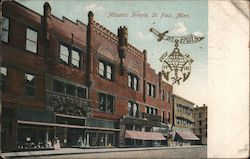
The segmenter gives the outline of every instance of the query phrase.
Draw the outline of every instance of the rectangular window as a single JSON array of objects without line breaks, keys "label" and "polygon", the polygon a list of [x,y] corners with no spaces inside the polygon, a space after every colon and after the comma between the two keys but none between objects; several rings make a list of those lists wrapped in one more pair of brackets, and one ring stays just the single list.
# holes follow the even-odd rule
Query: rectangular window
[{"label": "rectangular window", "polygon": [[77,95],[78,97],[86,99],[87,97],[87,92],[86,88],[84,88],[78,87],[77,90]]},{"label": "rectangular window", "polygon": [[72,48],[72,47],[65,44],[64,46],[64,44],[60,44],[60,55],[59,57],[62,63],[71,65],[71,66],[79,68],[81,67],[81,51],[77,50],[79,49]]},{"label": "rectangular window", "polygon": [[37,53],[37,34],[38,36],[37,32],[28,28],[27,27],[26,34],[26,50],[31,51],[29,52]]},{"label": "rectangular window", "polygon": [[80,67],[80,52],[73,50],[72,51],[72,56],[70,57],[72,57],[71,61],[72,65],[76,67]]},{"label": "rectangular window", "polygon": [[169,101],[169,92],[167,90],[166,95],[166,99],[168,103]]},{"label": "rectangular window", "polygon": [[170,123],[170,112],[168,112],[168,123]]},{"label": "rectangular window", "polygon": [[66,94],[68,94],[74,96],[75,95],[75,91],[76,89],[74,88],[76,87],[70,84],[66,84]]},{"label": "rectangular window", "polygon": [[136,75],[130,74],[128,74],[128,87],[133,88],[131,89],[138,91],[136,90],[140,90],[139,89],[138,85],[139,79]]},{"label": "rectangular window", "polygon": [[111,80],[113,79],[113,67],[111,65],[101,61],[99,61],[99,67],[98,65],[99,70],[98,71],[99,75],[102,75],[100,76],[106,79]]},{"label": "rectangular window", "polygon": [[128,115],[130,116],[137,117],[138,115],[138,107],[139,107],[137,103],[130,101],[128,103]]},{"label": "rectangular window", "polygon": [[203,113],[199,112],[199,118],[202,118],[202,114]]},{"label": "rectangular window", "polygon": [[114,111],[114,98],[113,96],[101,93],[99,95],[99,109],[102,111],[113,113]]},{"label": "rectangular window", "polygon": [[112,67],[109,65],[107,65],[106,68],[107,72],[106,70],[107,74],[106,72],[106,78],[110,80],[112,79]]},{"label": "rectangular window", "polygon": [[69,48],[63,45],[60,45],[60,57],[61,61],[65,62],[67,65],[69,62]]},{"label": "rectangular window", "polygon": [[199,124],[199,126],[202,126],[202,121],[200,119]]},{"label": "rectangular window", "polygon": [[151,96],[151,87],[149,83],[147,83],[147,95],[150,96]]},{"label": "rectangular window", "polygon": [[164,97],[165,92],[163,88],[162,93],[162,99],[164,102],[164,98],[165,96]]},{"label": "rectangular window", "polygon": [[161,114],[162,119],[162,123],[166,122],[165,121],[165,111],[162,111],[162,116]]},{"label": "rectangular window", "polygon": [[104,63],[99,61],[99,75],[100,75],[104,77],[105,75],[104,74],[105,72],[104,67]]},{"label": "rectangular window", "polygon": [[0,82],[1,88],[1,92],[6,92],[6,88],[7,78],[7,68],[3,67],[1,67],[1,84]]},{"label": "rectangular window", "polygon": [[5,42],[8,42],[9,38],[8,40],[9,36],[8,33],[9,35],[9,19],[3,16],[2,19],[2,31],[1,40]]},{"label": "rectangular window", "polygon": [[36,80],[35,76],[27,73],[25,73],[25,95],[27,96],[34,97],[35,95],[36,84]]},{"label": "rectangular window", "polygon": [[63,82],[56,80],[54,80],[54,91],[61,93],[64,93],[65,91],[65,86]]},{"label": "rectangular window", "polygon": [[147,95],[152,97],[156,97],[156,86],[150,83],[147,83]]},{"label": "rectangular window", "polygon": [[107,95],[107,112],[108,112],[112,113],[113,111],[113,98],[115,97]]}]

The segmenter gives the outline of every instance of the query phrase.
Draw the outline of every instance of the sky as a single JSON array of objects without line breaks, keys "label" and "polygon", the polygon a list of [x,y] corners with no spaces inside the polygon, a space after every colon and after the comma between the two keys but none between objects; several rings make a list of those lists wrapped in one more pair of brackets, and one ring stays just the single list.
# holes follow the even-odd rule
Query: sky
[{"label": "sky", "polygon": [[[147,50],[148,56],[148,63],[156,70],[157,74],[161,69],[162,64],[158,59],[167,51],[169,55],[173,50],[174,44],[164,40],[158,42],[156,37],[148,30],[153,27],[160,32],[168,30],[170,35],[182,36],[181,35],[193,34],[206,37],[201,41],[194,44],[184,44],[179,46],[180,51],[183,55],[188,53],[194,61],[192,64],[192,69],[190,77],[179,85],[174,84],[173,87],[174,93],[191,101],[200,106],[208,103],[208,82],[207,78],[208,70],[208,46],[207,48],[208,39],[207,35],[208,29],[208,5],[206,0],[191,0],[187,1],[181,0],[157,1],[101,1],[73,0],[69,1],[65,0],[47,0],[51,6],[52,14],[60,18],[64,16],[73,21],[79,20],[86,24],[87,24],[87,16],[90,9],[94,14],[94,19],[99,23],[117,35],[117,29],[121,26],[126,26],[128,29],[128,42],[141,51],[144,49]],[[16,0],[16,1],[42,15],[43,13],[43,4],[47,1],[43,0]],[[172,80],[167,83],[171,84]]]}]

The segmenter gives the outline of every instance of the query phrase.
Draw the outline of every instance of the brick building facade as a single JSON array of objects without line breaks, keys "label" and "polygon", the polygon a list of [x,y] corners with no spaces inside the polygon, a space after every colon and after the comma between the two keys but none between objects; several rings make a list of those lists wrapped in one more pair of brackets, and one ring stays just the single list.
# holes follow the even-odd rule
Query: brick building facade
[{"label": "brick building facade", "polygon": [[194,132],[197,136],[198,138],[199,136],[200,140],[199,144],[206,145],[207,143],[207,107],[205,104],[201,107],[196,106],[194,109],[194,117],[195,123],[194,128]]},{"label": "brick building facade", "polygon": [[60,147],[114,147],[137,146],[152,146],[160,144],[165,144],[173,118],[171,103],[172,86],[162,81],[161,73],[156,74],[147,61],[147,50],[140,51],[127,42],[128,30],[125,26],[118,28],[118,34],[116,35],[94,20],[93,12],[88,13],[88,24],[86,25],[79,21],[73,22],[64,17],[60,19],[51,14],[51,8],[48,2],[44,4],[44,14],[40,15],[25,7],[15,2],[4,2],[2,7],[3,11],[2,23],[1,68],[2,136],[2,151],[8,151],[30,149],[49,149],[53,143],[60,142]]}]

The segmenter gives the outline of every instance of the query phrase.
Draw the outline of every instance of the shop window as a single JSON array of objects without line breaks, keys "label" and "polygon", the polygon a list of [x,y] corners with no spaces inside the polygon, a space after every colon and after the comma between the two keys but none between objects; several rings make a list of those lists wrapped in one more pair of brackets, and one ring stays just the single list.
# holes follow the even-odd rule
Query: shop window
[{"label": "shop window", "polygon": [[138,104],[134,102],[130,101],[128,103],[128,115],[130,116],[137,117],[138,115]]},{"label": "shop window", "polygon": [[27,96],[34,97],[35,95],[36,83],[35,79],[36,81],[35,75],[30,75],[32,74],[25,73],[25,95]]},{"label": "shop window", "polygon": [[37,36],[38,36],[37,32],[28,28],[27,27],[26,34],[26,50],[31,51],[29,52],[37,53]]},{"label": "shop window", "polygon": [[113,134],[107,134],[107,146],[110,147],[114,146]]},{"label": "shop window", "polygon": [[65,86],[63,82],[56,80],[54,80],[54,91],[62,93],[64,93],[65,90],[64,89]]},{"label": "shop window", "polygon": [[99,96],[99,109],[102,111],[113,113],[114,103],[113,104],[114,100],[114,97],[106,94],[100,93]]},{"label": "shop window", "polygon": [[105,134],[103,133],[98,133],[98,146],[105,146]]},{"label": "shop window", "polygon": [[2,19],[2,31],[1,40],[4,42],[8,42],[9,40],[9,19],[8,18],[3,16]]},{"label": "shop window", "polygon": [[68,94],[74,96],[75,94],[75,86],[74,86],[70,84],[66,84],[66,94]]},{"label": "shop window", "polygon": [[60,44],[60,59],[62,63],[72,65],[74,67],[80,68],[81,64],[80,66],[81,56],[81,52],[78,50],[66,45],[62,44]]},{"label": "shop window", "polygon": [[132,89],[137,91],[138,89],[139,91],[139,79],[136,75],[130,74],[128,74],[128,87],[132,88]]},{"label": "shop window", "polygon": [[156,86],[150,83],[147,83],[147,95],[152,97],[156,97]]},{"label": "shop window", "polygon": [[100,76],[104,78],[109,80],[113,80],[113,67],[112,65],[102,61],[99,61],[98,72]]},{"label": "shop window", "polygon": [[95,133],[89,133],[89,145],[92,146],[97,146],[97,134]]},{"label": "shop window", "polygon": [[1,88],[1,92],[6,92],[7,77],[7,68],[3,67],[1,67],[1,84],[0,82]]},{"label": "shop window", "polygon": [[81,98],[85,98],[86,100],[87,96],[87,92],[86,88],[84,88],[78,87],[77,90],[77,96]]}]

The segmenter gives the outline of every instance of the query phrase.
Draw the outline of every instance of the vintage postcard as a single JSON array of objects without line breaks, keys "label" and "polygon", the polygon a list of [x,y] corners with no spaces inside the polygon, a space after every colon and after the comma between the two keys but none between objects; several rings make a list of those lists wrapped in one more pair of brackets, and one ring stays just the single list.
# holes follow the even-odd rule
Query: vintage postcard
[{"label": "vintage postcard", "polygon": [[[229,83],[222,84],[223,74],[227,77],[231,74],[223,68],[223,61],[230,62],[232,52],[236,48],[228,48],[226,35],[233,39],[233,34],[230,29],[238,26],[238,23],[245,24],[238,29],[238,39],[248,40],[246,26],[249,21],[249,3],[245,1],[239,3],[228,1],[223,2],[202,0],[136,1],[101,1],[75,0],[71,1],[61,0],[29,0],[1,1],[2,16],[1,23],[1,148],[1,157],[78,158],[188,158],[247,157],[249,146],[245,140],[249,135],[249,125],[241,123],[233,133],[243,134],[232,151],[222,150],[220,144],[224,146],[229,145],[231,140],[236,140],[235,135],[220,142],[218,138],[224,134],[227,138],[230,125],[218,125],[229,118],[232,112],[232,117],[239,117],[241,112],[247,121],[249,117],[246,92],[242,97],[239,111],[233,111],[228,97],[233,96],[227,91],[231,80],[223,80]],[[239,64],[246,69],[240,70],[244,79],[241,86],[236,87],[241,90],[248,84],[246,78],[248,67],[246,59],[247,55],[243,53],[235,58],[237,66],[232,69],[232,74]],[[223,23],[223,15],[227,18],[224,23],[232,26],[223,28],[230,33],[222,33],[224,29],[214,24]],[[244,41],[238,48],[242,52],[246,51],[249,43]],[[237,17],[236,24],[232,23],[229,15]],[[228,49],[229,54],[220,55],[224,48]],[[223,114],[226,105],[231,109]],[[236,105],[236,98],[232,98],[232,102]],[[225,105],[220,105],[226,98]],[[226,90],[217,90],[222,87]]]}]

